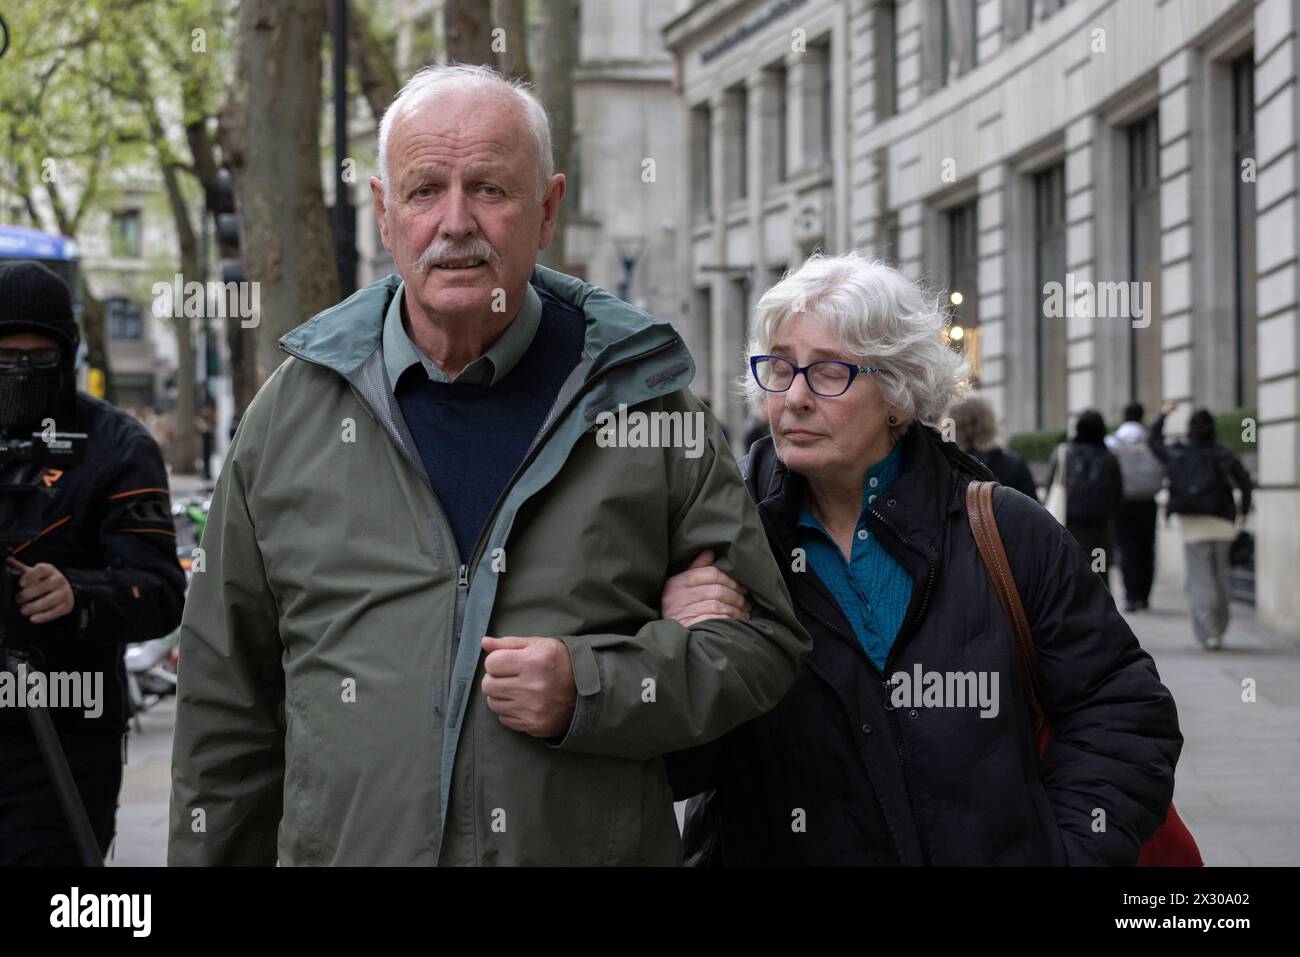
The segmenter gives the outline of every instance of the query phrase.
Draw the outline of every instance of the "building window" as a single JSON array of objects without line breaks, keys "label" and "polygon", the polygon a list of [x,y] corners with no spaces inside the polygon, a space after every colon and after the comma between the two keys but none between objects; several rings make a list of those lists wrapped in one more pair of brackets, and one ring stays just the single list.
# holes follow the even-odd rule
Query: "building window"
[{"label": "building window", "polygon": [[749,94],[747,88],[742,85],[736,88],[737,100],[737,138],[734,176],[736,181],[734,198],[741,199],[748,197],[749,147]]},{"label": "building window", "polygon": [[570,154],[568,167],[565,171],[566,187],[566,203],[572,210],[574,215],[581,216],[583,212],[582,205],[583,155],[582,148],[583,144],[582,137],[575,132],[571,137]]},{"label": "building window", "polygon": [[690,138],[692,161],[692,176],[693,210],[696,217],[706,219],[711,216],[712,206],[712,145],[711,110],[707,104],[692,108],[690,116]]},{"label": "building window", "polygon": [[1034,346],[1035,386],[1035,428],[1064,427],[1067,415],[1066,377],[1067,369],[1067,319],[1057,316],[1047,316],[1043,306],[1048,284],[1054,282],[1064,285],[1066,270],[1066,207],[1064,162],[1033,175],[1034,215],[1035,328]]},{"label": "building window", "polygon": [[1160,189],[1158,116],[1155,111],[1128,128],[1128,164],[1129,272],[1132,280],[1144,284],[1142,296],[1152,322],[1145,328],[1138,328],[1129,322],[1129,399],[1141,402],[1147,408],[1158,408],[1162,400],[1162,351],[1160,314],[1158,306],[1161,272]]},{"label": "building window", "polygon": [[140,306],[124,299],[115,298],[106,302],[107,310],[109,338],[113,340],[139,340],[143,338],[144,331],[143,322],[143,311]]},{"label": "building window", "polygon": [[970,364],[973,382],[977,385],[980,373],[978,271],[979,263],[977,201],[973,200],[948,211],[947,216],[949,272],[950,276],[949,301],[952,319],[949,335],[954,346],[965,353]]},{"label": "building window", "polygon": [[1231,64],[1233,93],[1233,180],[1235,184],[1233,213],[1235,238],[1234,263],[1235,286],[1234,333],[1235,360],[1234,385],[1235,402],[1238,407],[1247,405],[1255,395],[1258,381],[1257,360],[1256,266],[1256,200],[1254,176],[1247,182],[1241,172],[1246,161],[1255,162],[1254,64],[1252,50],[1233,60]]},{"label": "building window", "polygon": [[772,82],[775,105],[773,122],[775,126],[773,130],[776,154],[775,159],[775,178],[778,183],[787,181],[788,175],[788,133],[789,119],[788,96],[788,74],[783,62],[770,68],[773,74]]},{"label": "building window", "polygon": [[702,385],[706,390],[708,380],[711,375],[711,363],[710,358],[713,348],[712,286],[704,285],[694,290],[691,306],[692,318],[698,329],[696,341],[700,354],[696,356],[697,367],[703,371],[704,379]]},{"label": "building window", "polygon": [[895,268],[899,268],[901,260],[899,250],[901,232],[897,212],[888,213],[882,223],[880,232],[881,240],[881,247],[878,254],[881,259]]},{"label": "building window", "polygon": [[977,62],[977,27],[976,16],[977,0],[931,0],[932,8],[938,22],[939,76],[939,85],[944,86],[957,77],[974,68]]},{"label": "building window", "polygon": [[875,8],[875,17],[873,27],[873,42],[876,121],[881,121],[895,114],[897,110],[896,80],[897,72],[896,3],[892,0],[882,0]]},{"label": "building window", "polygon": [[111,215],[109,236],[110,240],[110,253],[115,258],[140,258],[142,254],[141,235],[141,216],[139,208],[115,212]]},{"label": "building window", "polygon": [[821,159],[828,163],[832,157],[833,82],[831,49],[828,41],[821,45],[821,54],[818,59],[820,95],[820,141]]}]

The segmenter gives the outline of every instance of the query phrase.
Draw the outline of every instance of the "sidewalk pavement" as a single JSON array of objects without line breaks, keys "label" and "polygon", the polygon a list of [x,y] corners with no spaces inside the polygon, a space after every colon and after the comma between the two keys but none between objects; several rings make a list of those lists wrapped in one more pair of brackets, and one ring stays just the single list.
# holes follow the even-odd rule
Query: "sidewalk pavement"
[{"label": "sidewalk pavement", "polygon": [[1162,679],[1176,699],[1184,745],[1177,769],[1175,800],[1178,811],[1197,840],[1207,865],[1297,866],[1300,862],[1300,684],[1300,638],[1276,635],[1256,622],[1251,607],[1233,602],[1224,650],[1208,653],[1195,644],[1183,593],[1158,587],[1152,595],[1152,610],[1125,615],[1142,645],[1153,656]]},{"label": "sidewalk pavement", "polygon": [[175,698],[169,697],[139,717],[141,732],[136,732],[133,718],[128,744],[128,761],[124,771],[116,824],[116,838],[106,863],[110,866],[165,866],[169,808],[172,737],[175,714]]}]

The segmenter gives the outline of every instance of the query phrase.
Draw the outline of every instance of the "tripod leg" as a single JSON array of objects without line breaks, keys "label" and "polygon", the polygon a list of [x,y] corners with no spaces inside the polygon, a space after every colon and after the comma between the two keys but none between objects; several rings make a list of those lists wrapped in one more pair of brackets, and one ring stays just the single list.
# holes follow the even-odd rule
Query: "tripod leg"
[{"label": "tripod leg", "polygon": [[103,862],[93,830],[78,791],[64,752],[47,710],[41,707],[26,707],[31,728],[40,748],[63,810],[84,865],[90,867],[103,867]]}]

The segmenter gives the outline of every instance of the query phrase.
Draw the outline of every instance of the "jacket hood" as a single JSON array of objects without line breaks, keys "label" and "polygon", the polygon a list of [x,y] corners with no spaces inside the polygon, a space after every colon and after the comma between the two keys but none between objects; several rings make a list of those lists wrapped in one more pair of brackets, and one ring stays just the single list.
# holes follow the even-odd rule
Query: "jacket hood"
[{"label": "jacket hood", "polygon": [[[391,273],[289,331],[278,340],[281,348],[293,356],[331,368],[347,379],[381,346],[384,316],[401,283],[401,277]],[[597,366],[658,346],[681,341],[673,326],[619,299],[602,288],[542,266],[535,266],[530,282],[541,293],[546,293],[584,313],[586,321],[584,355]],[[693,379],[694,367],[692,362],[689,381]]]}]

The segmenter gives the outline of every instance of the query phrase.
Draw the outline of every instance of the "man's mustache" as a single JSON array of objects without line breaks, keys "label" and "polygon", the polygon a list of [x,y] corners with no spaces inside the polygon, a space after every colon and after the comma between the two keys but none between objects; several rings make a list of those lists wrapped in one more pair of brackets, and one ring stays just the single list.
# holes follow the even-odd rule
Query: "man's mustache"
[{"label": "man's mustache", "polygon": [[490,243],[482,239],[471,239],[455,242],[436,240],[430,243],[415,264],[415,270],[421,274],[426,273],[438,263],[449,259],[484,259],[492,269],[497,270],[500,264],[500,257]]}]

